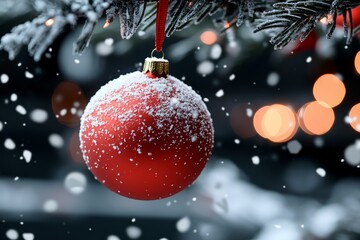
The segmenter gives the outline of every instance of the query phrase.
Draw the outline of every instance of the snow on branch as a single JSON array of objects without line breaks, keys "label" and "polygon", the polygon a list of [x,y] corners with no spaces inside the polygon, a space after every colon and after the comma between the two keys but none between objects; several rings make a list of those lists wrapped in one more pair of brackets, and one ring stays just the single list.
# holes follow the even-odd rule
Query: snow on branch
[{"label": "snow on branch", "polygon": [[109,7],[109,1],[105,0],[95,0],[91,1],[85,0],[56,0],[52,1],[48,0],[36,0],[34,3],[34,8],[42,13],[33,20],[17,26],[12,29],[11,32],[5,35],[1,38],[0,49],[6,50],[9,54],[9,59],[14,59],[23,46],[27,46],[29,53],[33,56],[36,61],[40,60],[42,55],[62,31],[66,25],[76,25],[80,19],[85,19],[86,23],[80,36],[74,47],[75,52],[80,52],[84,49],[90,38],[96,23],[103,13],[103,11]]},{"label": "snow on branch", "polygon": [[[166,36],[170,36],[176,31],[180,31],[191,25],[200,23],[206,16],[211,16],[215,25],[221,30],[225,30],[233,26],[239,27],[245,20],[255,24],[260,21],[254,32],[268,30],[275,31],[275,35],[270,40],[279,49],[298,37],[304,40],[311,31],[319,22],[321,18],[331,16],[333,20],[327,36],[330,37],[335,27],[335,20],[338,15],[344,15],[344,27],[348,44],[360,27],[353,29],[351,9],[360,5],[360,0],[308,0],[304,1],[294,0],[278,1],[272,0],[170,0],[166,30]],[[120,22],[120,34],[122,38],[127,39],[131,38],[139,28],[145,31],[155,23],[156,13],[156,0],[35,0],[33,6],[41,14],[33,20],[17,26],[1,38],[0,47],[8,52],[10,59],[14,59],[23,46],[27,46],[30,53],[37,62],[42,55],[62,31],[66,25],[74,26],[85,21],[82,31],[74,45],[74,52],[80,54],[88,44],[96,25],[101,17],[106,16],[105,28],[118,18]],[[350,20],[348,25],[346,19]]]},{"label": "snow on branch", "polygon": [[346,38],[346,43],[349,44],[358,30],[353,30],[352,13],[351,9],[360,5],[360,0],[336,0],[332,1],[326,0],[308,0],[302,1],[288,0],[285,2],[281,2],[273,4],[273,10],[265,12],[261,23],[256,27],[255,32],[266,30],[272,30],[277,29],[275,34],[270,41],[274,45],[275,49],[284,47],[291,41],[295,41],[298,37],[300,41],[304,41],[305,39],[319,22],[324,18],[328,19],[329,27],[327,37],[330,38],[336,26],[336,19],[339,15],[343,15],[343,21],[344,35]]}]

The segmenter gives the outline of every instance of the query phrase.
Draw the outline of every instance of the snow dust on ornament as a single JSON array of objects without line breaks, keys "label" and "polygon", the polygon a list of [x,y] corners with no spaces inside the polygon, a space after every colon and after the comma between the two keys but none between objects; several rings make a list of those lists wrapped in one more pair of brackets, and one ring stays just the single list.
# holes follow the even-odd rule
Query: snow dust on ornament
[{"label": "snow dust on ornament", "polygon": [[87,106],[81,119],[80,136],[81,147],[85,161],[89,169],[99,181],[111,190],[125,197],[142,200],[154,200],[171,196],[183,190],[194,182],[205,166],[210,156],[213,145],[213,131],[212,120],[208,111],[200,96],[196,92],[179,80],[171,76],[167,76],[168,68],[168,60],[155,58],[147,58],[144,65],[144,73],[138,71],[126,75],[122,75],[117,79],[111,81],[100,89],[92,98]]}]

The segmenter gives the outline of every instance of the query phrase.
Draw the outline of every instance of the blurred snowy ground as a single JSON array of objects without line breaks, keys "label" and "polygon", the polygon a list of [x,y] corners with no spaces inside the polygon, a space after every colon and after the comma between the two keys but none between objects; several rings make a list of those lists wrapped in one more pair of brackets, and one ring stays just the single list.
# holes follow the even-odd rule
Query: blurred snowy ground
[{"label": "blurred snowy ground", "polygon": [[[86,184],[85,176],[81,173],[75,172],[70,173],[63,181],[50,180],[46,181],[26,179],[22,180],[0,179],[0,211],[5,219],[2,224],[3,230],[7,223],[20,221],[20,227],[16,228],[20,232],[29,223],[35,222],[40,225],[48,219],[74,217],[85,222],[87,218],[96,216],[99,218],[128,219],[127,223],[122,228],[134,226],[139,222],[143,224],[148,219],[153,219],[151,225],[158,226],[157,221],[169,220],[176,223],[177,239],[251,239],[255,240],[272,239],[286,240],[317,239],[358,239],[360,235],[360,180],[344,180],[339,182],[332,188],[328,199],[322,201],[264,190],[248,182],[245,175],[230,160],[213,158],[211,162],[194,186],[182,193],[164,200],[147,202],[132,200],[117,196],[98,184]],[[96,223],[89,223],[89,228],[101,233]],[[167,229],[161,229],[158,234],[174,236],[174,233],[167,233]],[[41,230],[40,236],[49,236],[45,230]],[[81,234],[91,237],[91,229],[90,232]],[[123,230],[114,229],[115,234]],[[131,234],[127,233],[128,237],[132,239]],[[144,229],[144,239],[147,233]],[[40,230],[34,229],[35,234]],[[72,239],[71,235],[67,236]]]}]

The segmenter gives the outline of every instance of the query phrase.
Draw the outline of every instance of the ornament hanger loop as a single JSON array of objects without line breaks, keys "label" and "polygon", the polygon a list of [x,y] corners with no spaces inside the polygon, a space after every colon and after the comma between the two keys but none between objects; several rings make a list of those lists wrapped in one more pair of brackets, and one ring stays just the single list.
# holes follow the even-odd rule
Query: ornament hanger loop
[{"label": "ornament hanger loop", "polygon": [[154,48],[151,53],[151,56],[153,59],[154,55],[153,57],[154,53],[154,52],[158,52],[162,54],[162,57],[160,58],[164,59],[164,55],[165,57],[163,50],[158,51],[156,50],[158,49]]}]

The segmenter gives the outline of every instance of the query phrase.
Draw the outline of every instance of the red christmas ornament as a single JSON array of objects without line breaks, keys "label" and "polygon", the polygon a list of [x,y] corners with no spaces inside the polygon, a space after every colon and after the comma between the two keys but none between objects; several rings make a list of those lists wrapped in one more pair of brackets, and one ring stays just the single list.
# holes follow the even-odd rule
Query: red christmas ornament
[{"label": "red christmas ornament", "polygon": [[212,120],[208,111],[200,96],[196,92],[179,80],[171,76],[163,77],[167,70],[166,60],[154,61],[153,57],[145,62],[145,73],[135,72],[121,76],[102,87],[92,98],[86,108],[81,120],[80,138],[81,146],[86,164],[97,180],[116,193],[129,198],[144,200],[151,200],[165,198],[182,191],[198,177],[210,157],[213,144],[213,133]]}]

